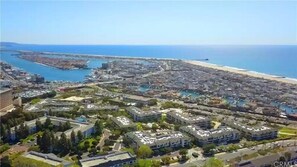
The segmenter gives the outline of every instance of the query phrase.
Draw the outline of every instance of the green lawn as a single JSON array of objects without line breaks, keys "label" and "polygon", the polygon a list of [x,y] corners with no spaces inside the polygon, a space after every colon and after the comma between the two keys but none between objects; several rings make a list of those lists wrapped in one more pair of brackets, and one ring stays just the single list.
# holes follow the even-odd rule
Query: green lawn
[{"label": "green lawn", "polygon": [[23,139],[21,139],[21,141],[23,144],[28,143],[31,141],[35,140],[35,139],[39,133],[40,136],[42,136],[43,131],[42,133],[40,130],[40,132],[33,134],[29,135],[27,138]]},{"label": "green lawn", "polygon": [[92,147],[93,145],[93,141],[98,141],[94,138],[89,138],[85,139],[80,142],[78,146],[80,147],[78,148],[84,148],[85,144],[83,144],[87,141],[89,141],[89,148],[88,149]]},{"label": "green lawn", "polygon": [[282,133],[286,133],[293,134],[297,135],[297,129],[286,127],[281,127],[283,128],[279,129],[279,132]]}]

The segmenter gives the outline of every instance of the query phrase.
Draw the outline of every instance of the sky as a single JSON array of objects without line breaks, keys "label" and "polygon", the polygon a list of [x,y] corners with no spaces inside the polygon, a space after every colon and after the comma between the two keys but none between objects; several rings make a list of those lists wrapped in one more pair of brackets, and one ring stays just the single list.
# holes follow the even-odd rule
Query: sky
[{"label": "sky", "polygon": [[18,0],[1,0],[1,41],[35,44],[110,44],[115,45],[119,44],[132,45],[184,45],[241,44],[297,44],[297,1],[258,1],[254,0],[246,1],[156,1],[97,1],[93,0],[85,1],[50,1],[42,0],[38,1]]}]

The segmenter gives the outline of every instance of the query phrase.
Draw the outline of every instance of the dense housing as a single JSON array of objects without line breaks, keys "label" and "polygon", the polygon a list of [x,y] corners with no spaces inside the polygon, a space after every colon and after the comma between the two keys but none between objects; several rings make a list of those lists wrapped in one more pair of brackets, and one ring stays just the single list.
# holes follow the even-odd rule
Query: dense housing
[{"label": "dense housing", "polygon": [[112,117],[111,119],[116,126],[117,128],[125,130],[136,130],[136,124],[135,124],[128,118],[124,116],[119,116],[117,117]]},{"label": "dense housing", "polygon": [[[66,123],[68,120],[71,126],[71,129],[67,130],[64,132],[67,137],[70,137],[72,131],[74,131],[76,133],[79,131],[81,131],[85,137],[87,137],[91,135],[95,131],[94,126],[95,125],[90,123],[84,122],[80,122],[76,120],[63,118],[59,117],[55,117],[49,116],[47,117],[45,116],[33,120],[24,122],[24,125],[27,125],[29,129],[29,133],[31,134],[36,132],[36,121],[38,120],[42,123],[44,123],[45,122],[47,118],[49,118],[54,125],[59,126],[60,123]],[[13,127],[9,130],[11,131],[10,139],[12,140],[16,140],[16,136],[15,127]],[[16,127],[18,128],[21,126],[19,125]]]},{"label": "dense housing", "polygon": [[252,126],[246,125],[242,123],[240,123],[235,121],[225,120],[224,123],[231,127],[232,127],[238,130],[242,133],[242,135],[248,139],[253,140],[259,140],[272,139],[277,137],[278,131],[275,129],[265,126]]},{"label": "dense housing", "polygon": [[136,160],[136,156],[128,152],[115,152],[117,153],[112,153],[107,155],[91,157],[92,158],[87,158],[79,160],[80,163],[82,167],[121,167],[127,165],[127,166],[132,165],[134,164]]},{"label": "dense housing", "polygon": [[211,126],[211,122],[210,119],[205,117],[193,115],[186,113],[175,111],[171,111],[166,114],[166,117],[169,121],[183,125],[197,125],[202,128],[209,128]]},{"label": "dense housing", "polygon": [[128,113],[132,116],[134,121],[150,122],[159,120],[161,118],[162,114],[161,112],[157,111],[145,111],[140,109],[136,107],[128,107],[127,109]]},{"label": "dense housing", "polygon": [[170,147],[172,148],[179,147],[184,147],[188,145],[190,141],[190,138],[186,135],[180,132],[176,131],[163,131],[155,133],[138,131],[134,131],[136,132],[130,132],[125,134],[125,137],[132,142],[131,146],[135,148],[139,148],[142,145],[146,145],[150,147],[153,150]]},{"label": "dense housing", "polygon": [[221,127],[217,129],[205,130],[204,130],[197,126],[193,125],[187,125],[189,126],[184,126],[180,128],[181,131],[188,134],[194,138],[198,145],[203,145],[212,143],[217,144],[224,144],[240,140],[240,135],[239,131],[236,130],[229,127]]}]

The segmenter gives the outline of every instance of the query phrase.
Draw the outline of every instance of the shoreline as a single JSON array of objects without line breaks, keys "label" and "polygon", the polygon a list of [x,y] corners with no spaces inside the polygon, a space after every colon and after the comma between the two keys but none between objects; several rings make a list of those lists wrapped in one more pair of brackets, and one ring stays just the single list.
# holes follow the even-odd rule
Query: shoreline
[{"label": "shoreline", "polygon": [[264,79],[269,80],[280,82],[297,85],[297,79],[274,75],[262,73],[245,69],[241,69],[239,68],[226,66],[214,64],[199,61],[189,60],[182,60],[185,62],[190,64],[195,65],[201,66],[218,70],[226,71],[229,72],[243,75],[247,75],[251,77],[260,78]]},{"label": "shoreline", "polygon": [[[163,58],[143,57],[134,57],[128,56],[108,55],[88,54],[65,53],[50,52],[37,52],[43,54],[62,55],[72,57],[82,57],[86,58],[103,59],[115,59],[146,60],[158,60],[169,61],[167,60],[176,61],[180,61],[194,65],[202,66],[205,67],[218,70],[226,71],[237,74],[246,75],[247,75],[251,77],[259,78],[280,82],[297,85],[297,78],[291,78],[283,76],[280,76],[269,74],[259,72],[246,69],[242,69],[240,68],[221,65],[195,60],[185,60],[173,58]],[[12,51],[21,52],[34,52],[36,51],[18,50],[14,50]]]}]

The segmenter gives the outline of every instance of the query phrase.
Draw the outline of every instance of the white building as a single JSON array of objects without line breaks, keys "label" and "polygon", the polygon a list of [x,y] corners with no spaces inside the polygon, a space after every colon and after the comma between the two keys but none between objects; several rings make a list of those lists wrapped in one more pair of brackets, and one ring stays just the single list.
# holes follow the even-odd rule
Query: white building
[{"label": "white building", "polygon": [[180,132],[176,131],[163,131],[155,133],[138,131],[134,131],[136,132],[130,132],[125,134],[125,137],[132,142],[131,146],[135,148],[139,148],[141,145],[145,145],[149,146],[152,150],[156,150],[158,149],[172,147],[170,148],[180,147],[184,147],[190,144],[191,139],[186,135]]},{"label": "white building", "polygon": [[252,140],[260,140],[271,139],[276,138],[278,133],[277,129],[272,128],[265,126],[257,126],[259,125],[252,126],[237,122],[235,120],[231,120],[229,119],[224,121],[225,124],[240,131],[245,138]]},{"label": "white building", "polygon": [[[33,120],[24,122],[24,125],[27,125],[29,129],[29,133],[31,134],[36,132],[36,121],[39,120],[42,124],[47,120],[45,119],[50,118],[51,121],[53,125],[58,126],[59,126],[60,123],[66,123],[68,120],[71,126],[71,129],[67,130],[64,132],[67,137],[71,137],[71,133],[73,130],[76,134],[79,131],[81,131],[85,137],[87,137],[91,135],[95,131],[94,126],[95,125],[90,123],[84,122],[80,122],[76,120],[63,118],[59,117],[48,116],[48,117],[44,116]],[[11,140],[15,140],[16,138],[15,127],[12,127],[11,130]],[[20,124],[16,127],[19,128]]]},{"label": "white building", "polygon": [[136,107],[129,107],[126,109],[131,116],[132,116],[134,121],[148,122],[157,121],[157,120],[161,119],[162,114],[161,112],[152,110],[153,111],[145,111],[140,109]]},{"label": "white building", "polygon": [[187,125],[189,126],[184,126],[180,128],[181,131],[188,134],[194,138],[198,145],[202,145],[214,143],[215,144],[224,144],[240,140],[240,135],[239,131],[236,130],[229,127],[221,127],[217,129],[205,130],[204,130],[197,126],[193,125]]},{"label": "white building", "polygon": [[181,125],[197,125],[202,128],[209,128],[211,127],[211,123],[210,119],[205,117],[194,115],[180,111],[169,111],[171,112],[167,112],[166,115],[167,120]]}]

